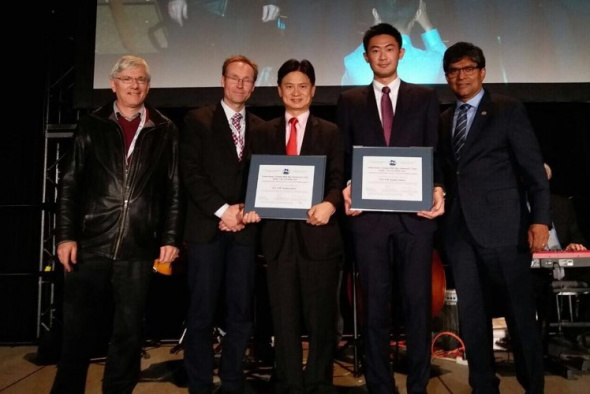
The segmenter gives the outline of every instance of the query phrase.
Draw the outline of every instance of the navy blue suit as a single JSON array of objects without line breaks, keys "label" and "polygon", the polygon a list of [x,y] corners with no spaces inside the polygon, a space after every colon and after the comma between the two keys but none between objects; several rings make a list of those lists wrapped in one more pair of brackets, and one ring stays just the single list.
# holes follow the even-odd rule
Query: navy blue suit
[{"label": "navy blue suit", "polygon": [[[359,271],[365,311],[363,325],[366,360],[364,369],[367,385],[371,394],[390,394],[395,391],[395,384],[389,362],[390,354],[391,309],[399,306],[391,305],[393,291],[398,286],[402,299],[402,306],[405,313],[405,328],[407,343],[408,376],[407,385],[409,393],[425,393],[430,375],[430,354],[433,233],[436,229],[436,221],[419,217],[414,213],[365,212],[350,219],[355,260]],[[401,81],[389,146],[404,147],[416,146],[437,147],[439,106],[436,93],[431,89]],[[347,162],[346,169],[350,176],[352,146],[386,146],[376,101],[373,84],[349,90],[341,94],[337,108],[338,124],[344,135]],[[434,178],[436,183],[441,173],[435,165]],[[399,282],[394,283],[394,272]]]},{"label": "navy blue suit", "polygon": [[[543,369],[541,340],[536,323],[530,267],[531,258],[527,238],[528,226],[533,223],[550,225],[550,193],[539,145],[522,104],[510,98],[485,92],[477,109],[458,162],[454,158],[451,146],[454,105],[442,114],[439,153],[441,159],[447,196],[442,232],[445,251],[451,266],[457,292],[461,334],[465,344],[470,374],[469,381],[475,392],[497,393],[499,382],[495,374],[494,364],[492,319],[493,313],[492,305],[500,299],[506,301],[506,318],[512,342],[518,380],[529,394],[543,392]],[[531,210],[526,209],[528,199]]]}]

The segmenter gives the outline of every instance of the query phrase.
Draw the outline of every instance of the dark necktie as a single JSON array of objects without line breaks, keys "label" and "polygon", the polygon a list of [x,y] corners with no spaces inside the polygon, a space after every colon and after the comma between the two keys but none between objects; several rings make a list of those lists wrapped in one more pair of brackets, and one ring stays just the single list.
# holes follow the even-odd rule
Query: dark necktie
[{"label": "dark necktie", "polygon": [[461,151],[464,145],[466,137],[467,131],[467,113],[471,105],[464,103],[459,108],[459,112],[456,123],[454,134],[452,140],[453,150],[457,161],[460,159]]},{"label": "dark necktie", "polygon": [[383,130],[386,146],[389,146],[391,133],[392,129],[394,115],[392,102],[389,94],[391,90],[389,87],[386,86],[381,89],[383,93],[381,99],[381,110]]},{"label": "dark necktie", "polygon": [[297,155],[297,126],[296,128],[297,122],[298,122],[296,117],[294,117],[289,120],[290,126],[290,134],[288,142],[286,146],[286,151],[287,155]]},{"label": "dark necktie", "polygon": [[241,125],[242,115],[239,113],[237,113],[232,116],[231,121],[236,131],[231,133],[235,144],[239,160],[241,161],[243,156],[244,146],[244,140],[242,136],[241,129]]}]

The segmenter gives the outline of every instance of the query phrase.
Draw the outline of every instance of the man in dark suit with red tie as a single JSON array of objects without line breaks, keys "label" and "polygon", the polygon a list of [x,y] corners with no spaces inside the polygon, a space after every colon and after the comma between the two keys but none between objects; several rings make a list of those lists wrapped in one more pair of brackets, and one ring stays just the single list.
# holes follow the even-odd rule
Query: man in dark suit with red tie
[{"label": "man in dark suit with red tie", "polygon": [[505,300],[504,307],[514,355],[517,379],[528,394],[543,392],[544,378],[541,338],[536,321],[530,265],[532,252],[543,250],[549,238],[548,227],[551,223],[549,183],[545,174],[540,148],[523,105],[512,98],[492,93],[483,88],[486,62],[482,49],[470,43],[460,42],[448,48],[443,58],[443,67],[447,81],[457,99],[456,103],[442,114],[439,152],[446,191],[446,214],[443,218],[442,236],[445,253],[452,269],[457,295],[461,335],[465,343],[469,370],[469,382],[475,393],[499,393],[499,380],[495,373],[493,348],[492,305],[499,299]]},{"label": "man in dark suit with red tie", "polygon": [[[337,308],[337,289],[340,269],[343,259],[343,248],[340,230],[335,213],[341,206],[342,201],[341,190],[343,186],[343,149],[341,137],[336,125],[311,114],[310,107],[315,91],[315,70],[309,61],[292,59],[285,62],[278,71],[278,90],[285,107],[285,114],[252,131],[250,140],[252,154],[285,155],[310,155],[326,157],[326,165],[323,200],[307,211],[307,220],[266,219],[262,221],[261,236],[262,251],[267,264],[268,288],[274,328],[276,364],[276,385],[275,390],[276,394],[310,393],[326,394],[333,393],[333,360],[335,348]],[[306,366],[302,368],[303,358],[301,335],[308,333],[309,347]],[[248,223],[260,221],[259,215],[253,211],[244,213],[244,221]]]},{"label": "man in dark suit with red tie", "polygon": [[[392,292],[398,287],[405,319],[408,369],[407,393],[425,393],[430,375],[431,312],[433,237],[437,223],[432,219],[444,213],[444,194],[441,186],[433,187],[433,205],[430,211],[421,211],[417,213],[383,212],[363,212],[351,209],[351,184],[343,190],[346,215],[350,216],[350,222],[355,261],[359,271],[364,304],[363,341],[366,359],[363,367],[368,389],[371,394],[389,394],[397,392],[390,362],[391,309],[400,307],[392,304]],[[400,32],[389,24],[381,23],[370,28],[363,37],[364,56],[374,73],[374,79],[371,85],[355,88],[340,94],[337,107],[338,124],[344,136],[347,175],[350,180],[353,146],[435,147],[437,143],[439,104],[435,92],[431,89],[401,81],[397,74],[398,61],[404,56]],[[434,177],[436,186],[440,174],[435,164]]]},{"label": "man in dark suit with red tie", "polygon": [[212,336],[214,319],[224,283],[223,298],[225,302],[225,335],[220,364],[221,391],[240,393],[244,392],[243,361],[248,342],[252,333],[253,323],[252,301],[254,293],[256,229],[253,225],[245,226],[242,221],[242,208],[245,197],[247,170],[245,151],[251,127],[264,123],[261,119],[245,110],[245,104],[253,91],[258,72],[257,65],[244,56],[233,56],[225,60],[222,69],[221,83],[224,93],[223,98],[219,103],[190,111],[186,115],[180,139],[180,161],[181,175],[187,195],[187,211],[185,229],[188,256],[187,269],[189,292],[189,302],[185,348],[185,366],[187,371],[189,393],[211,394],[213,387],[213,361]]}]

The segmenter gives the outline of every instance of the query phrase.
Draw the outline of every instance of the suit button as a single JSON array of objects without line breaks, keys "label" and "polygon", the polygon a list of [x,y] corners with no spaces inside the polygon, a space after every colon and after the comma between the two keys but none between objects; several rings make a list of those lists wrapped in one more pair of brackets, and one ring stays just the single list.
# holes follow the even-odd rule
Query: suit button
[{"label": "suit button", "polygon": [[458,169],[456,172],[456,175],[459,175],[460,173],[460,172]]}]

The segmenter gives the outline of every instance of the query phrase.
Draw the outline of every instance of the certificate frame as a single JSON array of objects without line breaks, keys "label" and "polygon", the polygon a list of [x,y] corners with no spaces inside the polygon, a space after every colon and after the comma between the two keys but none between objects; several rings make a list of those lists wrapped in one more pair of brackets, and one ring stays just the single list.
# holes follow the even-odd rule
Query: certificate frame
[{"label": "certificate frame", "polygon": [[[402,212],[415,212],[431,209],[433,200],[433,147],[375,147],[353,146],[351,197],[352,199],[351,209],[367,211]],[[399,195],[401,198],[385,198],[385,187],[392,189],[392,194]],[[396,168],[390,174],[389,169],[398,165],[405,166]],[[372,186],[380,191],[370,195],[373,191]]]},{"label": "certificate frame", "polygon": [[[326,160],[326,156],[302,155],[271,155],[253,154],[251,158],[247,185],[244,212],[254,211],[262,218],[271,219],[308,220],[307,212],[311,207],[323,201]],[[296,199],[280,204],[280,199],[272,197],[290,196],[301,196],[301,200]],[[276,196],[267,195],[269,188],[276,189]],[[297,178],[298,173],[305,174]],[[280,169],[280,173],[275,172]],[[265,199],[270,202],[265,203]]]}]

